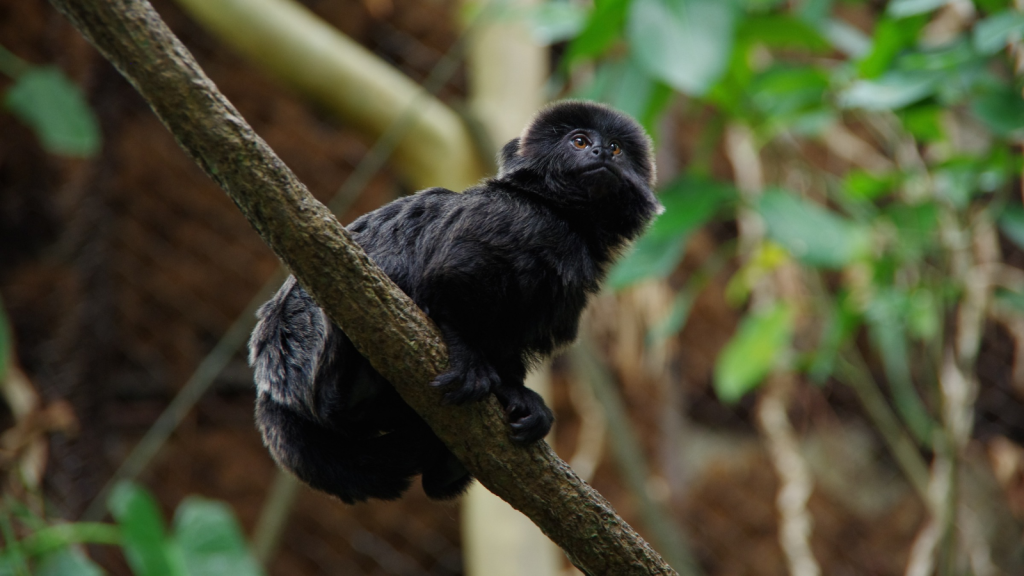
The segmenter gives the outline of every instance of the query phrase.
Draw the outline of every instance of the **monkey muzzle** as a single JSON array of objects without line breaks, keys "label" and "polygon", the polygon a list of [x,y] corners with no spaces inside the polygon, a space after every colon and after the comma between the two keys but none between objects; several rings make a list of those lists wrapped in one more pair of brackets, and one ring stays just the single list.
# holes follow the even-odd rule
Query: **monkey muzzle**
[{"label": "monkey muzzle", "polygon": [[618,190],[621,184],[621,178],[617,171],[613,167],[603,164],[582,170],[579,174],[579,182],[581,187],[589,192],[590,199],[594,200],[602,198]]}]

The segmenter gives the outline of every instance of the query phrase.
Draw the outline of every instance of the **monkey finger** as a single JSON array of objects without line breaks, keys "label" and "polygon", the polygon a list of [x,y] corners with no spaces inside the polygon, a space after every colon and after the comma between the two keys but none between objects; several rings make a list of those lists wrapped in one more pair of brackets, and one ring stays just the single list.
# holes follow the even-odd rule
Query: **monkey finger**
[{"label": "monkey finger", "polygon": [[478,401],[485,397],[501,381],[493,370],[488,364],[482,363],[470,367],[462,379],[462,386],[445,395],[445,401],[455,404],[460,404],[471,401]]},{"label": "monkey finger", "polygon": [[437,376],[430,384],[430,386],[438,388],[442,387],[446,387],[461,381],[462,379],[462,374],[455,370],[449,370]]},{"label": "monkey finger", "polygon": [[512,428],[511,437],[514,441],[526,444],[541,440],[550,430],[553,419],[548,415],[538,412],[534,412],[524,417],[509,423],[511,430]]}]

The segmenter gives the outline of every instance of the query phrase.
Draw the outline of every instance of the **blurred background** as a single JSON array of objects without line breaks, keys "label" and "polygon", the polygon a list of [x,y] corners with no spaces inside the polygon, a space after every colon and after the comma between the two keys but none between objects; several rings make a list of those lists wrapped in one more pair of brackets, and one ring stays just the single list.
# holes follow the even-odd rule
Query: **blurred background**
[{"label": "blurred background", "polygon": [[[558,421],[549,442],[683,575],[1024,575],[1024,210],[1021,206],[1024,11],[1010,0],[491,0],[154,0],[153,5],[241,114],[343,223],[417,188],[440,185],[460,190],[493,172],[493,154],[545,101],[568,96],[604,101],[636,116],[655,139],[664,214],[616,267],[586,315],[579,342],[530,379],[547,394]],[[531,525],[478,487],[457,503],[431,503],[416,485],[401,501],[345,506],[278,473],[252,424],[253,387],[243,351],[255,308],[282,280],[278,261],[228,199],[186,156],[131,86],[44,0],[0,0],[0,470],[2,477],[0,574],[569,575],[575,570]]]}]

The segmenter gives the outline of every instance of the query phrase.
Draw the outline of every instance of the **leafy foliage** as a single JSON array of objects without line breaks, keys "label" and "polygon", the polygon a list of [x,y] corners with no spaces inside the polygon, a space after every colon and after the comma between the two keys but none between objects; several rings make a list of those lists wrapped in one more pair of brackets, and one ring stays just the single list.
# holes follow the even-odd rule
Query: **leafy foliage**
[{"label": "leafy foliage", "polygon": [[120,545],[135,576],[209,576],[227,574],[243,576],[258,576],[264,573],[249,552],[240,528],[229,508],[223,503],[196,497],[188,498],[180,504],[175,514],[172,531],[168,533],[156,502],[150,494],[136,484],[122,483],[112,492],[108,505],[117,525],[84,522],[48,525],[22,508],[16,512],[19,523],[30,529],[28,535],[20,539],[16,538],[14,526],[9,517],[3,517],[5,547],[0,552],[0,576],[30,574],[40,574],[50,576],[88,576],[104,574],[102,570],[85,555],[79,544]]},{"label": "leafy foliage", "polygon": [[[845,1],[843,11],[831,0],[786,3],[771,1],[599,0],[567,51],[566,67],[594,66],[593,83],[576,89],[578,94],[607,101],[640,117],[658,140],[676,101],[689,121],[700,117],[701,134],[688,171],[668,182],[661,194],[667,211],[610,274],[610,287],[620,290],[647,279],[673,278],[692,234],[708,222],[758,222],[763,230],[730,248],[738,265],[726,296],[741,307],[763,281],[784,266],[796,266],[811,295],[777,294],[748,311],[715,365],[715,389],[729,403],[756,388],[773,369],[805,371],[813,381],[827,381],[839,358],[861,354],[865,343],[885,371],[882,381],[904,425],[923,447],[930,448],[940,409],[936,401],[941,352],[952,336],[943,322],[962,305],[966,279],[956,270],[964,255],[950,237],[966,238],[995,221],[1004,235],[1024,249],[1024,211],[1014,199],[1011,182],[1022,166],[1014,147],[1024,135],[1024,101],[1008,47],[1019,46],[1024,32],[1024,15],[1003,0],[978,1],[975,15],[959,15],[943,0],[896,0],[884,5]],[[738,194],[714,168],[713,156],[722,148],[726,125],[748,127],[758,149],[788,158],[784,167],[770,170],[764,189]],[[684,327],[695,284],[681,286],[676,308],[657,331],[660,338]],[[868,36],[843,17],[854,12],[875,22]],[[837,162],[803,159],[807,149],[824,151]],[[1005,303],[1024,298],[1011,290],[1000,296]],[[799,175],[800,188],[793,187],[786,175]]]},{"label": "leafy foliage", "polygon": [[768,190],[758,200],[756,209],[766,223],[768,236],[785,247],[794,256],[806,265],[824,268],[840,268],[867,254],[869,247],[869,233],[865,227],[850,221],[815,203],[804,200],[791,193],[781,190]]},{"label": "leafy foliage", "polygon": [[746,393],[758,386],[774,367],[784,360],[792,339],[794,316],[793,308],[777,303],[771,309],[751,313],[742,322],[735,336],[721,353],[715,367],[715,389],[720,399],[728,403],[736,402]]},{"label": "leafy foliage", "polygon": [[682,258],[687,240],[691,233],[717,215],[731,198],[735,198],[735,190],[729,185],[705,179],[690,177],[682,177],[664,189],[660,198],[666,210],[641,240],[637,242],[630,254],[619,262],[611,271],[608,278],[608,285],[614,289],[621,289],[643,279],[667,276],[677,267]]},{"label": "leafy foliage", "polygon": [[15,78],[15,83],[7,90],[3,100],[4,106],[34,131],[43,147],[51,153],[72,156],[90,156],[98,152],[101,144],[101,137],[98,122],[80,90],[56,67],[31,67],[0,46],[0,72]]},{"label": "leafy foliage", "polygon": [[683,93],[697,96],[703,95],[724,72],[728,65],[734,33],[736,11],[732,1],[724,0],[632,0],[628,11],[626,33],[638,60],[650,74]]}]

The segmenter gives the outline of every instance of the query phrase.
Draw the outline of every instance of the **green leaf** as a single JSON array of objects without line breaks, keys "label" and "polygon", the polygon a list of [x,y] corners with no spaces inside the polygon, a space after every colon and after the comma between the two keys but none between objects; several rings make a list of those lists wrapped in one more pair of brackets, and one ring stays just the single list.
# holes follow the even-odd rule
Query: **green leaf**
[{"label": "green leaf", "polygon": [[920,204],[893,203],[885,208],[884,215],[892,224],[898,235],[895,248],[904,261],[916,263],[924,258],[928,252],[935,249],[939,245],[938,232],[939,210],[937,205],[933,202],[925,202]]},{"label": "green leaf", "polygon": [[914,15],[927,13],[932,11],[947,4],[950,0],[892,0],[887,6],[886,14],[895,18],[903,18]]},{"label": "green leaf", "polygon": [[889,67],[894,58],[905,49],[914,45],[920,32],[928,21],[926,14],[903,19],[884,17],[877,23],[873,35],[874,39],[871,50],[858,64],[858,71],[863,78],[874,78],[883,74]]},{"label": "green leaf", "polygon": [[1006,146],[994,146],[981,155],[970,155],[956,156],[948,159],[932,169],[932,179],[937,193],[959,207],[965,206],[968,201],[977,194],[994,192],[1003,186],[1020,171],[1021,162],[1019,157],[1015,154],[1011,156]]},{"label": "green leaf", "polygon": [[1008,184],[1012,179],[1017,178],[1019,173],[1024,169],[1024,160],[1018,152],[1011,150],[1009,144],[998,144],[981,157],[976,157],[978,164],[977,187],[984,192],[994,192]]},{"label": "green leaf", "polygon": [[668,185],[658,196],[666,210],[655,220],[647,234],[655,237],[667,237],[687,234],[704,224],[714,216],[724,204],[738,195],[735,187],[731,184],[693,175],[684,175]]},{"label": "green leaf", "polygon": [[1014,9],[1008,9],[977,22],[973,28],[972,39],[974,48],[983,55],[991,55],[997,53],[1005,47],[1013,36],[1019,37],[1024,31],[1024,13]]},{"label": "green leaf", "polygon": [[630,0],[596,0],[594,8],[581,33],[570,44],[567,50],[566,62],[571,63],[583,58],[593,57],[602,54],[616,40],[621,36],[623,25]]},{"label": "green leaf", "polygon": [[894,174],[874,174],[861,170],[850,170],[844,177],[842,188],[848,197],[857,200],[872,201],[884,196],[895,190],[899,180],[898,175]]},{"label": "green leaf", "polygon": [[182,502],[176,512],[174,524],[175,539],[182,553],[189,576],[217,576],[228,574],[235,576],[258,576],[264,573],[249,551],[239,526],[229,507],[223,503],[196,497],[191,497]]},{"label": "green leaf", "polygon": [[939,334],[941,314],[938,297],[927,289],[919,288],[911,293],[908,298],[907,327],[910,335],[927,342],[934,338]]},{"label": "green leaf", "polygon": [[1024,294],[1000,288],[996,290],[995,298],[998,305],[1005,307],[1016,312],[1016,313],[1024,315]]},{"label": "green leaf", "polygon": [[100,134],[97,121],[78,88],[56,67],[33,68],[19,77],[14,85],[7,92],[5,105],[17,116],[34,130],[45,149],[52,153],[76,156],[88,156],[96,153],[100,146]]},{"label": "green leaf", "polygon": [[969,65],[983,65],[983,60],[982,62],[967,40],[959,40],[939,47],[909,51],[897,59],[897,66],[900,70],[908,72],[915,71],[925,71],[948,72]]},{"label": "green leaf", "polygon": [[688,320],[694,303],[696,299],[696,294],[689,290],[682,290],[676,296],[668,316],[659,323],[651,328],[647,335],[648,342],[660,342],[679,333],[683,328]]},{"label": "green leaf", "polygon": [[11,512],[4,501],[4,505],[0,507],[0,533],[3,537],[6,547],[0,551],[0,576],[5,573],[21,575],[28,573],[28,565],[25,552],[22,548],[21,542],[17,539],[13,524],[11,520]]},{"label": "green leaf", "polygon": [[919,395],[914,386],[911,367],[910,349],[907,341],[903,319],[907,316],[910,306],[907,294],[891,288],[881,288],[869,304],[866,316],[868,322],[870,339],[881,359],[897,410],[911,432],[922,446],[931,446],[931,432],[935,425]]},{"label": "green leaf", "polygon": [[672,272],[683,258],[687,236],[683,234],[676,237],[660,238],[645,235],[640,238],[629,253],[610,270],[606,283],[609,288],[617,291],[649,278],[665,278]]},{"label": "green leaf", "polygon": [[585,7],[573,2],[557,0],[542,3],[530,11],[530,20],[532,36],[541,44],[548,45],[572,39],[581,33],[587,22],[589,14]]},{"label": "green leaf", "polygon": [[702,96],[722,75],[728,66],[732,50],[736,19],[736,7],[731,0],[632,0],[627,19],[626,33],[637,59],[652,75],[681,92],[694,96]]},{"label": "green leaf", "polygon": [[998,223],[1000,229],[1006,237],[1019,247],[1024,249],[1024,207],[1017,205],[1013,205],[1005,208],[999,218]]},{"label": "green leaf", "polygon": [[839,19],[826,19],[821,25],[822,34],[836,50],[853,59],[861,59],[870,54],[872,47],[872,39],[857,28]]},{"label": "green leaf", "polygon": [[690,176],[685,176],[678,179],[662,192],[659,198],[666,210],[639,240],[629,254],[617,263],[609,272],[607,284],[612,290],[619,290],[645,279],[666,277],[674,271],[683,257],[686,242],[692,232],[714,217],[725,203],[735,196],[735,189],[730,185]]},{"label": "green leaf", "polygon": [[818,345],[814,350],[810,364],[807,369],[808,376],[814,383],[823,384],[832,374],[841,348],[853,335],[860,321],[859,315],[846,304],[845,299],[835,304],[828,302],[829,308],[822,335]]},{"label": "green leaf", "polygon": [[893,71],[873,80],[856,80],[838,95],[839,107],[872,110],[894,110],[912,104],[933,94],[942,77],[934,73],[920,72]]},{"label": "green leaf", "polygon": [[973,164],[960,164],[954,163],[933,170],[933,182],[937,195],[946,199],[958,209],[965,209],[974,194],[980,191],[978,187],[978,167]]},{"label": "green leaf", "polygon": [[637,118],[643,115],[646,111],[656,84],[653,78],[631,58],[626,58],[620,70],[619,80],[609,95],[608,103],[617,108]]},{"label": "green leaf", "polygon": [[4,382],[14,359],[13,339],[11,330],[2,299],[0,299],[0,383]]},{"label": "green leaf", "polygon": [[671,311],[668,316],[649,330],[647,336],[647,343],[654,343],[662,341],[678,333],[685,327],[694,303],[697,298],[713,277],[723,267],[727,259],[726,253],[733,253],[731,247],[725,248],[720,247],[714,254],[703,262],[698,270],[691,274],[677,294]]},{"label": "green leaf", "polygon": [[793,332],[794,313],[790,306],[782,304],[776,304],[769,309],[750,314],[742,320],[736,333],[716,360],[714,385],[717,395],[723,402],[732,403],[737,401],[746,393],[757,387],[770,372],[788,353]]},{"label": "green leaf", "polygon": [[66,548],[56,552],[48,554],[41,559],[34,572],[35,576],[103,576],[103,570],[80,551],[73,548]]},{"label": "green leaf", "polygon": [[945,136],[941,121],[941,116],[945,108],[937,105],[922,104],[904,108],[897,113],[903,124],[904,128],[920,141],[927,142],[933,142],[943,140]]},{"label": "green leaf", "polygon": [[828,75],[823,71],[809,67],[796,67],[776,66],[755,77],[749,88],[750,96],[755,106],[767,117],[780,117],[791,116],[799,112],[821,106],[824,100],[824,95],[829,83]]},{"label": "green leaf", "polygon": [[974,0],[974,4],[983,12],[989,14],[1003,10],[1013,5],[1015,0]]},{"label": "green leaf", "polygon": [[784,129],[796,134],[813,136],[828,128],[836,119],[834,110],[826,104],[825,95],[830,80],[824,71],[809,66],[797,67],[777,65],[754,77],[744,91],[749,99],[753,113],[751,121],[766,138]]},{"label": "green leaf", "polygon": [[667,104],[673,93],[671,88],[658,81],[633,59],[628,57],[623,59],[606,61],[600,64],[592,81],[576,94],[577,97],[605,102],[620,110],[637,118],[649,133],[653,133],[656,119]]},{"label": "green leaf", "polygon": [[756,16],[758,13],[774,11],[782,6],[782,5],[787,3],[787,0],[739,0],[739,4],[746,12],[752,16]]},{"label": "green leaf", "polygon": [[926,202],[921,204],[909,204],[895,203],[885,209],[885,213],[893,223],[899,234],[899,242],[903,245],[911,244],[917,246],[933,245],[939,241],[937,236],[939,228],[939,208],[934,202]]},{"label": "green leaf", "polygon": [[121,527],[124,553],[136,576],[172,576],[181,573],[175,569],[168,547],[168,542],[165,536],[162,518],[156,503],[152,496],[142,488],[129,482],[122,482],[115,487],[108,501],[108,506],[112,515]]},{"label": "green leaf", "polygon": [[839,116],[834,110],[822,108],[799,113],[793,117],[786,120],[785,126],[795,135],[811,138],[818,138],[839,120]]},{"label": "green leaf", "polygon": [[830,45],[816,28],[804,21],[785,14],[764,14],[744,17],[739,23],[736,30],[737,41],[759,43],[772,48],[802,49],[815,53],[824,53],[830,49]]},{"label": "green leaf", "polygon": [[1010,137],[1018,134],[1024,127],[1024,101],[1019,91],[1007,86],[1005,89],[988,91],[975,98],[970,105],[970,111],[994,133],[1004,137]]},{"label": "green leaf", "polygon": [[816,26],[822,26],[828,19],[832,11],[834,0],[805,0],[796,6],[795,11],[796,15],[802,20]]},{"label": "green leaf", "polygon": [[795,257],[807,265],[825,268],[839,268],[868,253],[871,237],[866,229],[821,206],[780,190],[771,190],[764,193],[758,201],[756,208],[766,223],[768,236],[783,246]]},{"label": "green leaf", "polygon": [[42,527],[34,531],[23,540],[22,545],[28,555],[37,556],[58,550],[73,544],[85,543],[115,545],[121,545],[121,533],[117,526],[105,523],[83,522],[53,524]]}]

